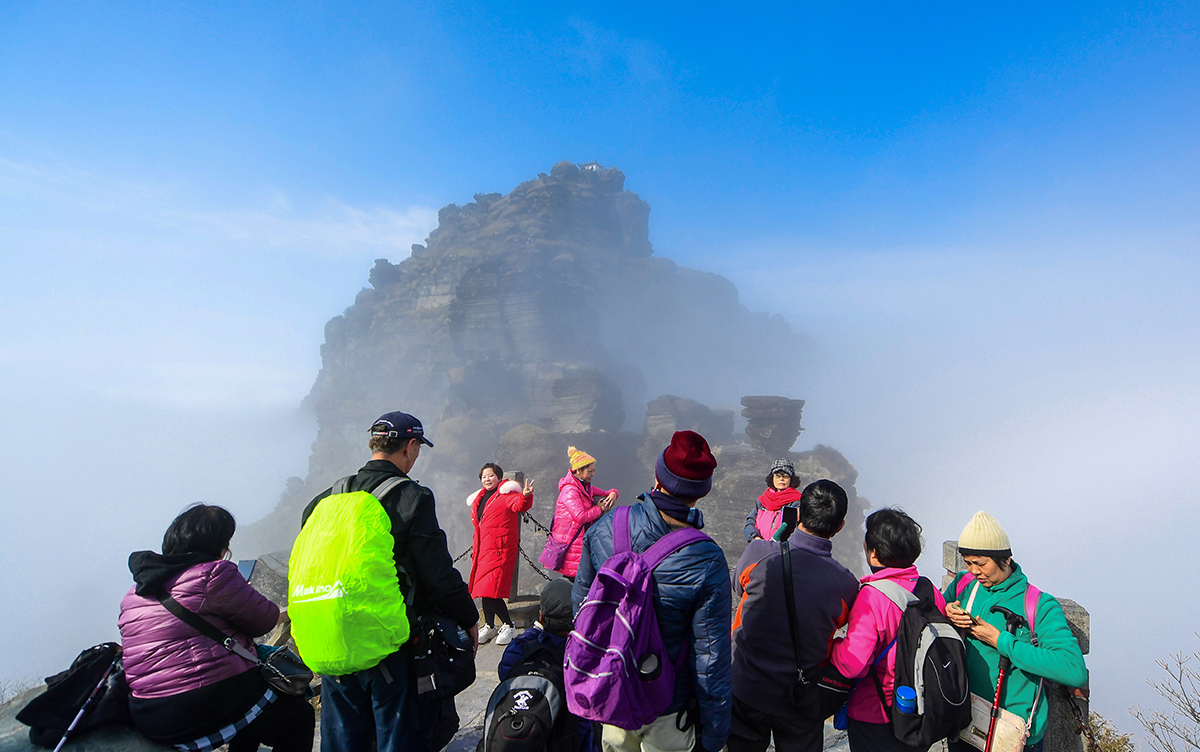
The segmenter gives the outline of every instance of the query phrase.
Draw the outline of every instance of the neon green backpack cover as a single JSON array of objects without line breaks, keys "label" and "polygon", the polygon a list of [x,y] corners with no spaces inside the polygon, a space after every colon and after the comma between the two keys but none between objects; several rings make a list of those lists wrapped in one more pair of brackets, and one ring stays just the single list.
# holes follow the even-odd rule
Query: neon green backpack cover
[{"label": "neon green backpack cover", "polygon": [[313,672],[337,676],[374,667],[408,640],[410,629],[396,569],[391,521],[378,498],[407,479],[392,477],[373,491],[347,492],[349,477],[335,484],[333,494],[318,503],[296,539],[289,558],[289,590],[288,613],[292,623],[292,635],[302,659]]}]

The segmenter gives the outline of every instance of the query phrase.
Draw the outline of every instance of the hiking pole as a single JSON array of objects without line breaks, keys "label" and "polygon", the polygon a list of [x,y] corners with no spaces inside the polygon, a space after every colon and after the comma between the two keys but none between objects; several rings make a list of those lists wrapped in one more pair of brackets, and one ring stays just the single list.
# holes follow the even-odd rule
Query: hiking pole
[{"label": "hiking pole", "polygon": [[87,698],[60,740],[52,752],[60,752],[67,741],[69,736],[75,729],[98,694],[100,689],[104,686],[113,670],[121,659],[123,650],[118,649],[117,654]]},{"label": "hiking pole", "polygon": [[[991,709],[988,733],[984,752],[991,752],[995,731],[996,724],[999,717],[1001,697],[1006,676],[1011,666],[1011,660],[1002,655],[999,660],[999,670],[995,697]],[[1006,608],[998,605],[992,607],[990,611],[1003,614],[1006,621],[1006,629],[1010,634],[1015,634],[1016,630],[1025,623],[1025,618]]]}]

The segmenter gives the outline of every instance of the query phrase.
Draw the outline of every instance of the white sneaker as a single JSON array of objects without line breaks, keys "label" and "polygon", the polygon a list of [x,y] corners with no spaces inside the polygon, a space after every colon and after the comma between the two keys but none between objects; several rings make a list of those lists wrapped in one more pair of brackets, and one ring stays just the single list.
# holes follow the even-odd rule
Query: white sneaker
[{"label": "white sneaker", "polygon": [[479,629],[478,636],[478,644],[483,645],[492,640],[492,638],[496,636],[498,630],[494,627],[485,624]]},{"label": "white sneaker", "polygon": [[496,644],[501,645],[507,645],[517,636],[518,632],[516,628],[513,625],[505,624],[500,627],[496,640]]}]

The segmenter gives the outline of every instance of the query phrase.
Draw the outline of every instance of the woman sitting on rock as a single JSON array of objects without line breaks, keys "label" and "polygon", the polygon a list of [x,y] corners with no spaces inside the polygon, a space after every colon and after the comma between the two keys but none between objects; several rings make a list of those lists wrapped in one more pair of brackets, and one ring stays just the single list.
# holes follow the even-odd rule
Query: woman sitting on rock
[{"label": "woman sitting on rock", "polygon": [[[495,637],[497,644],[507,645],[517,634],[504,599],[510,595],[518,551],[520,514],[529,510],[533,502],[533,479],[527,480],[524,489],[515,481],[503,479],[503,470],[496,463],[487,463],[480,470],[479,477],[482,488],[468,497],[473,527],[472,550],[472,566],[469,578],[470,595],[481,599],[485,625],[479,630],[479,644],[483,644]],[[495,624],[497,615],[502,623],[498,631]]]},{"label": "woman sitting on rock", "polygon": [[258,666],[191,627],[167,609],[156,596],[164,593],[254,653],[253,637],[270,632],[279,620],[280,610],[248,583],[228,556],[236,524],[231,514],[221,507],[197,504],[182,512],[165,531],[161,555],[150,551],[133,552],[128,560],[135,584],[122,600],[118,625],[122,638],[125,674],[131,691],[130,710],[138,729],[152,740],[186,750],[210,750],[227,743],[230,752],[249,752],[264,744],[279,752],[311,752],[314,738],[314,709],[304,698],[279,695],[265,683]]},{"label": "woman sitting on rock", "polygon": [[758,538],[770,540],[782,522],[783,508],[787,506],[799,508],[801,493],[798,489],[799,479],[796,475],[793,463],[789,459],[781,458],[773,463],[765,480],[767,488],[757,500],[755,505],[747,516],[744,531],[747,542]]},{"label": "woman sitting on rock", "polygon": [[[559,563],[547,565],[573,581],[577,571],[582,548],[582,532],[606,512],[613,508],[619,495],[616,489],[607,491],[593,487],[592,482],[595,472],[595,458],[571,445],[568,450],[571,469],[560,482],[550,537],[554,540],[548,541],[547,552],[555,541],[566,549]],[[546,551],[541,560],[546,563]]]}]

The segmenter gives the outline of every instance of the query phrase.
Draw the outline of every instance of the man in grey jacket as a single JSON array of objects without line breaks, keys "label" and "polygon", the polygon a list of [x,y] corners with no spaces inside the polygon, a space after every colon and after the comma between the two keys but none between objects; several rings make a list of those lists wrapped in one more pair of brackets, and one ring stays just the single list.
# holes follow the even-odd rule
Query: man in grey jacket
[{"label": "man in grey jacket", "polygon": [[[672,701],[663,715],[640,729],[628,730],[604,724],[601,738],[603,752],[691,752],[695,749],[711,752],[722,750],[729,732],[731,693],[730,674],[730,616],[732,603],[726,559],[720,547],[710,539],[690,544],[670,555],[654,570],[654,607],[669,661],[678,662],[681,651],[688,651],[677,675]],[[630,532],[633,550],[641,552],[674,529],[686,526],[703,528],[703,516],[695,503],[710,491],[716,462],[704,438],[693,431],[675,432],[671,442],[657,460],[654,491],[642,495],[630,511]],[[578,613],[598,570],[613,554],[613,518],[610,512],[598,520],[584,537],[582,554],[572,596],[574,610]]]},{"label": "man in grey jacket", "polygon": [[[845,624],[858,591],[858,579],[831,556],[831,537],[843,528],[848,502],[845,491],[831,480],[819,480],[805,487],[801,497],[798,528],[785,542],[758,540],[750,541],[735,570],[734,592],[739,601],[733,625],[733,694],[731,731],[728,742],[730,752],[764,752],[774,735],[775,748],[792,752],[821,752],[823,721],[801,718],[789,701],[790,691],[797,679],[797,662],[807,671],[827,659],[834,631]],[[798,661],[791,639],[784,583],[782,545],[790,550],[800,654]]]}]

